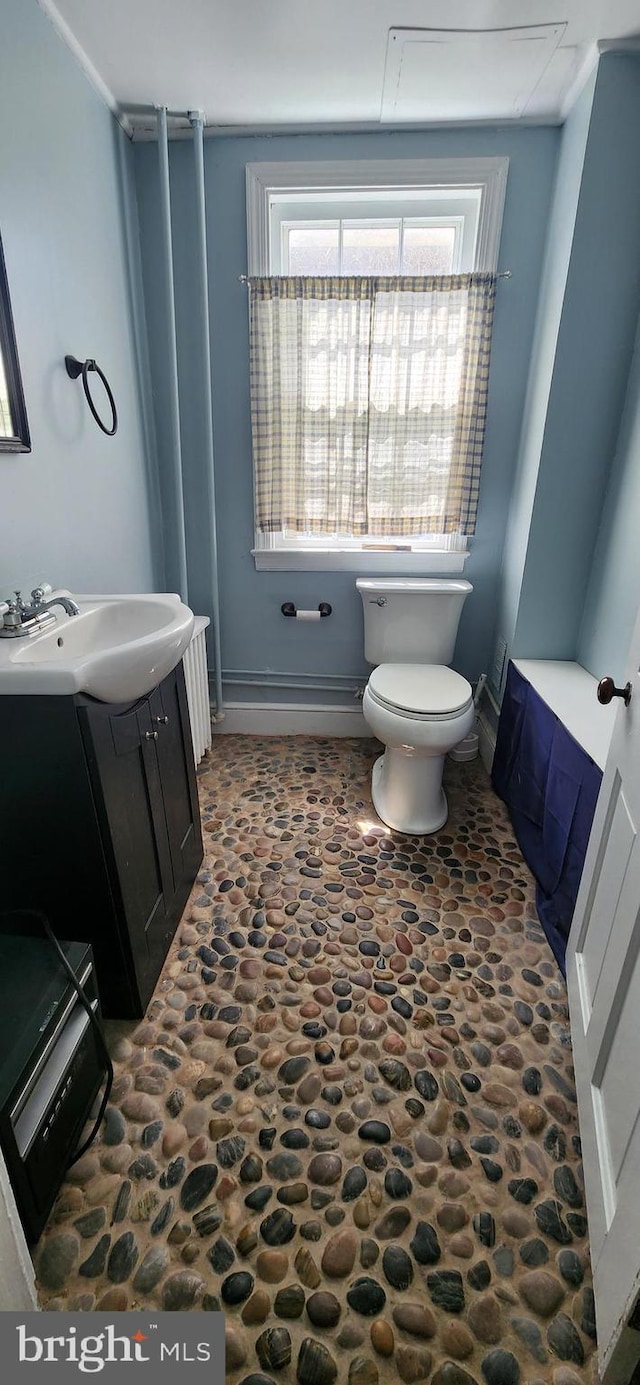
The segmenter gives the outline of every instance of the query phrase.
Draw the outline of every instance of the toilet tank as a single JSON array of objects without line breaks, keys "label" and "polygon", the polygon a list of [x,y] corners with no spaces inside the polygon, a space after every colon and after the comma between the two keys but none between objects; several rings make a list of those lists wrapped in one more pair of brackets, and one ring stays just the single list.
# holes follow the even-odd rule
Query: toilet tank
[{"label": "toilet tank", "polygon": [[464,601],[473,588],[468,581],[431,578],[360,578],[355,582],[363,603],[364,619],[364,651],[366,660],[373,665],[386,663],[449,664],[453,656],[459,621]]}]

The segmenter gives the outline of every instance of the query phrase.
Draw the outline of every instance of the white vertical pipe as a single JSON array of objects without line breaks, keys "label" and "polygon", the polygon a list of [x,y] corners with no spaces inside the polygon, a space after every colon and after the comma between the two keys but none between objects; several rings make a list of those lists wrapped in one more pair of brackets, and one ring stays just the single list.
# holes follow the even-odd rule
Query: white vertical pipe
[{"label": "white vertical pipe", "polygon": [[205,439],[205,454],[207,466],[207,484],[210,524],[212,623],[214,654],[215,720],[221,720],[224,715],[222,684],[222,657],[221,652],[217,530],[216,517],[212,382],[209,313],[204,156],[204,117],[202,111],[189,111],[189,119],[193,129],[194,153],[196,180],[196,222],[199,245],[200,289],[199,296]]},{"label": "white vertical pipe", "polygon": [[161,208],[161,224],[163,239],[166,313],[167,317],[167,344],[169,371],[169,419],[176,528],[177,569],[181,599],[188,605],[188,580],[180,423],[179,390],[173,264],[167,119],[167,107],[156,107]]},{"label": "white vertical pipe", "polygon": [[202,696],[200,700],[199,719],[200,747],[200,755],[204,753],[211,743],[211,720],[209,700],[209,691],[206,649],[206,639],[205,634],[203,630],[198,639],[198,661],[199,685],[202,690]]},{"label": "white vertical pipe", "polygon": [[153,543],[153,571],[156,590],[167,590],[165,540],[160,482],[156,461],[157,455],[156,434],[152,403],[153,399],[149,355],[149,343],[145,321],[140,227],[132,171],[129,165],[128,141],[122,132],[118,137],[120,181],[127,251],[126,260],[129,295],[131,304],[136,364],[136,379],[140,404],[142,431]]}]

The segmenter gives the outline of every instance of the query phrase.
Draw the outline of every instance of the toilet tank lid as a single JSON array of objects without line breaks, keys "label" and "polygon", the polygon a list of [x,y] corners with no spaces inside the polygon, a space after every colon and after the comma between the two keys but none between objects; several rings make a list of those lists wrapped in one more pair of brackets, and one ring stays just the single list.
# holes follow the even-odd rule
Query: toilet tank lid
[{"label": "toilet tank lid", "polygon": [[472,584],[462,579],[457,580],[442,578],[395,578],[391,577],[386,579],[370,578],[356,578],[356,588],[362,593],[379,593],[416,594],[432,592],[467,594],[473,590]]},{"label": "toilet tank lid", "polygon": [[390,706],[412,713],[435,716],[454,713],[467,707],[472,697],[472,688],[465,678],[449,667],[440,665],[398,664],[381,664],[374,669],[369,680],[369,686],[374,695]]}]

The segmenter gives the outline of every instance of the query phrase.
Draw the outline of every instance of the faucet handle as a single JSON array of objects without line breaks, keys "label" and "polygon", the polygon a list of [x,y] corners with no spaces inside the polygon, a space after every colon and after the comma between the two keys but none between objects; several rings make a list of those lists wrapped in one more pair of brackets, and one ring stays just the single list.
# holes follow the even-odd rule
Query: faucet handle
[{"label": "faucet handle", "polygon": [[16,629],[20,626],[22,622],[21,618],[22,604],[20,592],[16,592],[13,598],[7,598],[5,609],[3,615],[3,627],[7,629]]},{"label": "faucet handle", "polygon": [[31,591],[32,601],[36,604],[42,601],[52,593],[52,586],[48,582],[44,582]]}]

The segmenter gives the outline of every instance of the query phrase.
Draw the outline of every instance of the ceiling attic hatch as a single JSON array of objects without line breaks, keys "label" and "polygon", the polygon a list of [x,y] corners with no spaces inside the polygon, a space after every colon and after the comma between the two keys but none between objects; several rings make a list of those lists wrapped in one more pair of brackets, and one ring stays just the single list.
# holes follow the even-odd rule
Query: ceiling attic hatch
[{"label": "ceiling attic hatch", "polygon": [[442,123],[466,120],[471,109],[475,120],[517,119],[530,113],[550,115],[558,112],[568,70],[575,62],[575,49],[559,49],[566,27],[565,22],[524,27],[489,30],[459,30],[394,28],[389,30],[381,112],[382,123],[429,121]]}]

